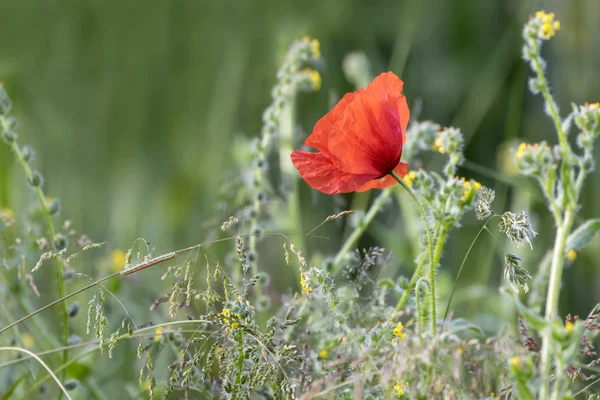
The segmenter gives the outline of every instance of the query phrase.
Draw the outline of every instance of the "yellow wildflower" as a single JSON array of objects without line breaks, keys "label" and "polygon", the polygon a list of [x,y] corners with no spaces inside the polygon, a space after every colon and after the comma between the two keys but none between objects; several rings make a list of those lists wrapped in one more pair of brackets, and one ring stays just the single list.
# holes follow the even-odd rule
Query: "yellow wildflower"
[{"label": "yellow wildflower", "polygon": [[32,348],[35,344],[35,341],[34,336],[28,333],[24,333],[22,334],[21,335],[21,341],[23,345],[26,349],[28,349]]},{"label": "yellow wildflower", "polygon": [[520,363],[521,362],[520,357],[516,356],[510,359],[510,364],[513,366],[518,366]]},{"label": "yellow wildflower", "polygon": [[328,355],[328,353],[326,349],[322,349],[319,353],[319,355],[321,358],[326,359]]},{"label": "yellow wildflower", "polygon": [[567,252],[567,258],[570,263],[572,263],[576,260],[577,256],[577,252],[573,249],[572,249]]},{"label": "yellow wildflower", "polygon": [[[436,138],[432,147],[432,150],[440,153],[441,154],[445,154],[446,151],[441,144],[441,140],[440,137],[439,137],[437,138]],[[439,136],[439,134],[437,135]]]},{"label": "yellow wildflower", "polygon": [[399,381],[393,386],[393,390],[395,391],[398,396],[402,396],[405,394],[405,390],[408,389],[408,383],[403,381]]},{"label": "yellow wildflower", "polygon": [[405,337],[405,333],[403,332],[404,328],[403,324],[400,322],[398,322],[398,323],[395,328],[394,327],[393,334],[400,340],[401,340]]},{"label": "yellow wildflower", "polygon": [[523,157],[524,152],[527,150],[528,146],[527,144],[523,142],[523,143],[520,144],[517,149],[515,155],[518,161],[519,160]]},{"label": "yellow wildflower", "polygon": [[111,269],[116,272],[120,271],[121,270],[125,267],[126,263],[126,255],[123,251],[119,250],[114,250],[111,254],[112,264]]},{"label": "yellow wildflower", "polygon": [[238,327],[240,326],[239,323],[235,322],[233,323],[232,323],[231,327],[234,329],[240,328]]},{"label": "yellow wildflower", "polygon": [[569,321],[567,322],[566,322],[565,326],[567,333],[571,333],[573,331],[574,327],[574,326],[573,322]]},{"label": "yellow wildflower", "polygon": [[319,59],[321,55],[320,48],[320,43],[317,39],[313,39],[311,42],[311,51],[314,59]]},{"label": "yellow wildflower", "polygon": [[392,342],[393,346],[394,345],[397,343],[397,339],[395,338],[393,338],[391,342]]},{"label": "yellow wildflower", "polygon": [[310,68],[306,68],[303,72],[307,75],[310,80],[312,88],[316,91],[320,90],[322,81],[321,77],[319,72],[315,70]]},{"label": "yellow wildflower", "polygon": [[543,11],[539,11],[534,15],[539,21],[541,25],[539,35],[542,39],[548,40],[555,35],[556,32],[561,29],[560,21],[555,20],[555,13],[548,13],[548,14]]},{"label": "yellow wildflower", "polygon": [[414,178],[415,180],[416,175],[414,171],[410,171],[404,178],[404,180],[408,186],[412,186],[413,182]]},{"label": "yellow wildflower", "polygon": [[304,272],[302,272],[301,275],[301,279],[300,281],[302,289],[307,293],[310,294],[312,290],[311,288],[307,286],[307,282],[305,278],[306,276]]},{"label": "yellow wildflower", "polygon": [[0,217],[3,217],[10,220],[14,219],[14,214],[13,210],[9,208],[4,208],[6,209],[0,209]]},{"label": "yellow wildflower", "polygon": [[160,341],[161,336],[164,330],[164,329],[162,326],[158,326],[155,331],[154,341],[156,342]]}]

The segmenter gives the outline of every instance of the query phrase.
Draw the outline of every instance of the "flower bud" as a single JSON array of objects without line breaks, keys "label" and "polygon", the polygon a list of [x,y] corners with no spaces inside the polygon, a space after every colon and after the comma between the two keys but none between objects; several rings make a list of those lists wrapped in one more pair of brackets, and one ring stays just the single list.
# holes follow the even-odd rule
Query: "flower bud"
[{"label": "flower bud", "polygon": [[56,234],[53,240],[53,245],[56,250],[60,251],[67,248],[68,242],[67,238],[62,234],[58,233],[60,234]]},{"label": "flower bud", "polygon": [[14,143],[18,136],[16,132],[7,130],[8,131],[3,131],[2,135],[3,139],[6,143],[10,144]]},{"label": "flower bud", "polygon": [[55,215],[59,212],[60,208],[60,201],[57,199],[52,199],[52,200],[48,206],[47,207],[49,214],[53,216],[54,215]]},{"label": "flower bud", "polygon": [[76,379],[67,379],[69,380],[65,381],[64,386],[67,391],[71,391],[75,389],[79,386],[79,381]]},{"label": "flower bud", "polygon": [[67,268],[63,273],[63,277],[65,280],[69,280],[73,278],[76,274],[76,273],[75,269],[71,268]]},{"label": "flower bud", "polygon": [[71,304],[68,309],[68,316],[71,318],[73,318],[77,316],[81,307],[79,303],[77,302],[75,302]]},{"label": "flower bud", "polygon": [[71,345],[69,346],[80,344],[82,341],[81,337],[76,335],[70,335],[68,339],[68,345]]},{"label": "flower bud", "polygon": [[21,150],[21,155],[24,160],[28,163],[32,160],[34,156],[34,152],[32,148],[29,146],[24,146]]},{"label": "flower bud", "polygon": [[32,174],[32,175],[29,180],[29,184],[34,187],[40,187],[43,183],[43,178],[39,172],[35,171]]}]

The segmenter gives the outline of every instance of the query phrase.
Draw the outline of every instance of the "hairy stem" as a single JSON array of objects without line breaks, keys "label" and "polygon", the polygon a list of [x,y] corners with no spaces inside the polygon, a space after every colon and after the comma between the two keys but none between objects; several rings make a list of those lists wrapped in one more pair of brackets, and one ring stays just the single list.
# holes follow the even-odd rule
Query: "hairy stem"
[{"label": "hairy stem", "polygon": [[558,135],[559,141],[565,161],[568,161],[570,154],[570,148],[566,136],[562,126],[562,121],[558,112],[556,104],[550,92],[544,73],[540,54],[539,41],[536,41],[534,45],[534,52],[535,56],[533,59],[534,68],[540,83],[540,90],[547,105],[549,114],[553,121]]},{"label": "hairy stem", "polygon": [[[547,325],[542,333],[542,340],[541,359],[540,363],[542,383],[540,390],[540,398],[543,399],[549,398],[550,384],[550,373],[552,350],[552,335],[551,322],[557,315],[560,287],[566,249],[565,248],[567,239],[573,224],[575,214],[574,210],[568,209],[564,215],[562,226],[558,226],[555,241],[554,249],[551,266],[545,313],[545,318]],[[555,383],[555,390],[559,384]]]},{"label": "hairy stem", "polygon": [[435,259],[434,255],[432,235],[430,225],[426,213],[417,196],[407,183],[394,172],[390,172],[390,173],[406,191],[410,196],[419,212],[425,228],[427,239],[427,243],[429,258],[429,273],[431,300],[431,321],[432,335],[436,335],[436,309],[437,303],[435,287]]},{"label": "hairy stem", "polygon": [[[51,217],[43,190],[40,185],[36,185],[35,190],[44,219],[49,237],[50,242],[54,244],[56,232],[52,222]],[[22,152],[15,140],[11,145],[11,147],[26,175],[27,179],[31,182],[34,178],[34,174],[28,163],[23,156]],[[56,257],[56,274],[59,296],[61,298],[65,296],[64,269],[63,263],[60,257]],[[68,344],[68,316],[66,304],[62,302],[61,307],[62,341],[64,345]],[[64,350],[62,363],[67,362],[68,352]]]},{"label": "hairy stem", "polygon": [[241,381],[245,359],[245,355],[243,349],[243,333],[240,328],[238,335],[238,339],[239,349],[240,354],[238,362],[238,368],[236,377],[235,386],[233,391],[234,395],[234,398],[236,398],[240,390],[241,385]]}]

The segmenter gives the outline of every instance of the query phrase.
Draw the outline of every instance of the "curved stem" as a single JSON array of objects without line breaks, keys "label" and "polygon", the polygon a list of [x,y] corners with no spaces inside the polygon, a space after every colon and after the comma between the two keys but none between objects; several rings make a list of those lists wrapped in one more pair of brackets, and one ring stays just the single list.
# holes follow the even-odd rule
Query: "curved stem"
[{"label": "curved stem", "polygon": [[462,271],[467,259],[469,256],[474,246],[481,234],[486,228],[487,225],[493,217],[491,217],[485,222],[478,232],[467,251],[459,269],[455,281],[453,288],[448,300],[442,323],[440,330],[440,334],[443,329],[444,324],[448,315],[452,300],[457,287],[458,282]]},{"label": "curved stem", "polygon": [[72,400],[67,391],[59,379],[55,374],[48,366],[48,365],[35,354],[25,349],[17,347],[0,347],[0,351],[15,351],[22,352],[27,354],[31,357],[35,359],[47,370],[49,374],[54,380],[64,394],[68,400]]},{"label": "curved stem", "polygon": [[407,183],[394,172],[389,172],[400,184],[410,196],[417,208],[421,216],[426,231],[428,252],[429,256],[429,269],[430,290],[432,299],[431,304],[431,313],[432,335],[436,335],[436,304],[437,306],[435,287],[435,261],[433,249],[433,243],[430,225],[426,213],[417,196]]}]

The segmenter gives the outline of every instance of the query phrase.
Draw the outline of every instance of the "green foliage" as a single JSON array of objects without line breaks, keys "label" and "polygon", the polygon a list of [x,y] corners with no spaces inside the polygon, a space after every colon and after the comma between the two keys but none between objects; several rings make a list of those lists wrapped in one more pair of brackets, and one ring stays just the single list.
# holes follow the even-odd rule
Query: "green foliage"
[{"label": "green foliage", "polygon": [[[218,84],[204,130],[220,137],[201,144],[176,137],[177,128],[186,129],[185,121],[163,123],[174,135],[132,145],[127,138],[140,137],[134,123],[115,122],[106,137],[114,162],[140,164],[148,172],[135,172],[106,192],[111,201],[72,196],[59,200],[45,196],[48,188],[61,192],[57,175],[69,182],[69,174],[45,158],[56,158],[56,143],[37,142],[49,180],[32,168],[34,151],[20,142],[32,127],[18,122],[13,105],[4,86],[0,90],[0,175],[0,390],[5,398],[65,397],[70,398],[274,398],[412,398],[423,399],[504,398],[594,398],[598,360],[594,347],[600,328],[598,305],[583,320],[566,312],[577,313],[584,305],[559,308],[558,298],[568,298],[570,280],[563,279],[565,260],[573,264],[578,252],[585,261],[595,250],[594,237],[600,228],[599,219],[583,217],[584,183],[594,168],[594,142],[600,132],[600,105],[575,106],[564,120],[549,89],[541,45],[561,29],[553,14],[539,13],[525,23],[523,56],[536,74],[528,83],[532,93],[542,95],[557,134],[558,146],[547,133],[539,144],[509,145],[511,166],[479,165],[483,157],[471,151],[481,135],[472,136],[483,119],[486,91],[474,90],[478,105],[467,100],[455,119],[465,130],[420,120],[420,106],[414,106],[402,158],[410,164],[410,173],[400,182],[416,201],[425,221],[420,221],[399,185],[374,194],[328,197],[307,191],[288,161],[290,151],[301,146],[308,115],[321,116],[328,109],[317,92],[323,83],[334,99],[349,88],[335,89],[335,72],[343,67],[335,53],[338,39],[323,40],[324,58],[318,40],[305,37],[292,42],[287,36],[299,29],[291,17],[277,22],[290,49],[281,53],[281,68],[266,81],[274,85],[271,96],[252,79],[243,79],[254,57],[266,57],[269,42],[252,55],[247,37],[223,49]],[[382,64],[380,52],[372,47],[368,53],[351,52],[342,64],[348,81],[361,88]],[[162,73],[146,96],[157,99],[152,114],[190,106],[181,96],[167,108],[162,97],[187,86],[173,78],[171,88]],[[391,58],[392,70],[403,70],[409,45],[402,38],[420,30],[404,23]],[[431,60],[417,68],[410,58],[404,76],[429,75],[440,98],[451,101],[431,72]],[[260,132],[253,142],[231,134],[233,109],[239,108],[246,132]],[[48,374],[36,357],[13,355],[14,349],[28,349],[45,360],[58,377]],[[246,110],[234,101],[258,90],[261,99]],[[97,243],[72,227],[91,221],[93,236],[109,237]],[[538,264],[540,241],[554,240],[554,248]],[[473,227],[480,230],[464,255],[462,239]],[[425,111],[440,104],[423,87]],[[151,161],[141,156],[146,145],[164,156]],[[510,172],[532,178],[539,186],[535,192]],[[200,243],[175,250],[157,251],[191,239]],[[411,17],[422,6],[408,1],[403,9]],[[83,160],[75,153],[72,160],[60,157],[62,163],[79,167]],[[443,112],[423,114],[448,121],[452,106]],[[202,207],[191,201],[195,188],[202,188]],[[201,146],[206,152],[192,168],[188,164]],[[514,185],[514,202],[507,201],[506,181]],[[345,5],[335,1],[328,5],[338,16]],[[573,124],[580,131],[574,142],[567,138]],[[254,10],[240,4],[231,17]],[[184,19],[183,4],[168,11]],[[528,211],[495,213],[494,208],[524,209]],[[514,79],[514,93],[521,91],[523,79]],[[487,227],[498,220],[499,238]],[[479,239],[484,230],[494,240],[491,244]],[[362,38],[366,31],[363,22],[354,28]],[[171,168],[181,175],[168,185]],[[16,159],[22,171],[6,173],[13,165]],[[447,275],[458,269],[453,288]],[[448,304],[443,319],[438,317],[441,304]],[[138,237],[151,234],[156,245]],[[520,107],[521,100],[511,95],[510,102]],[[28,107],[26,99],[17,99],[19,107]],[[219,25],[210,20],[207,33]],[[538,310],[545,298],[545,316]],[[492,182],[483,187],[476,179]],[[75,214],[76,224],[66,218]]]}]

